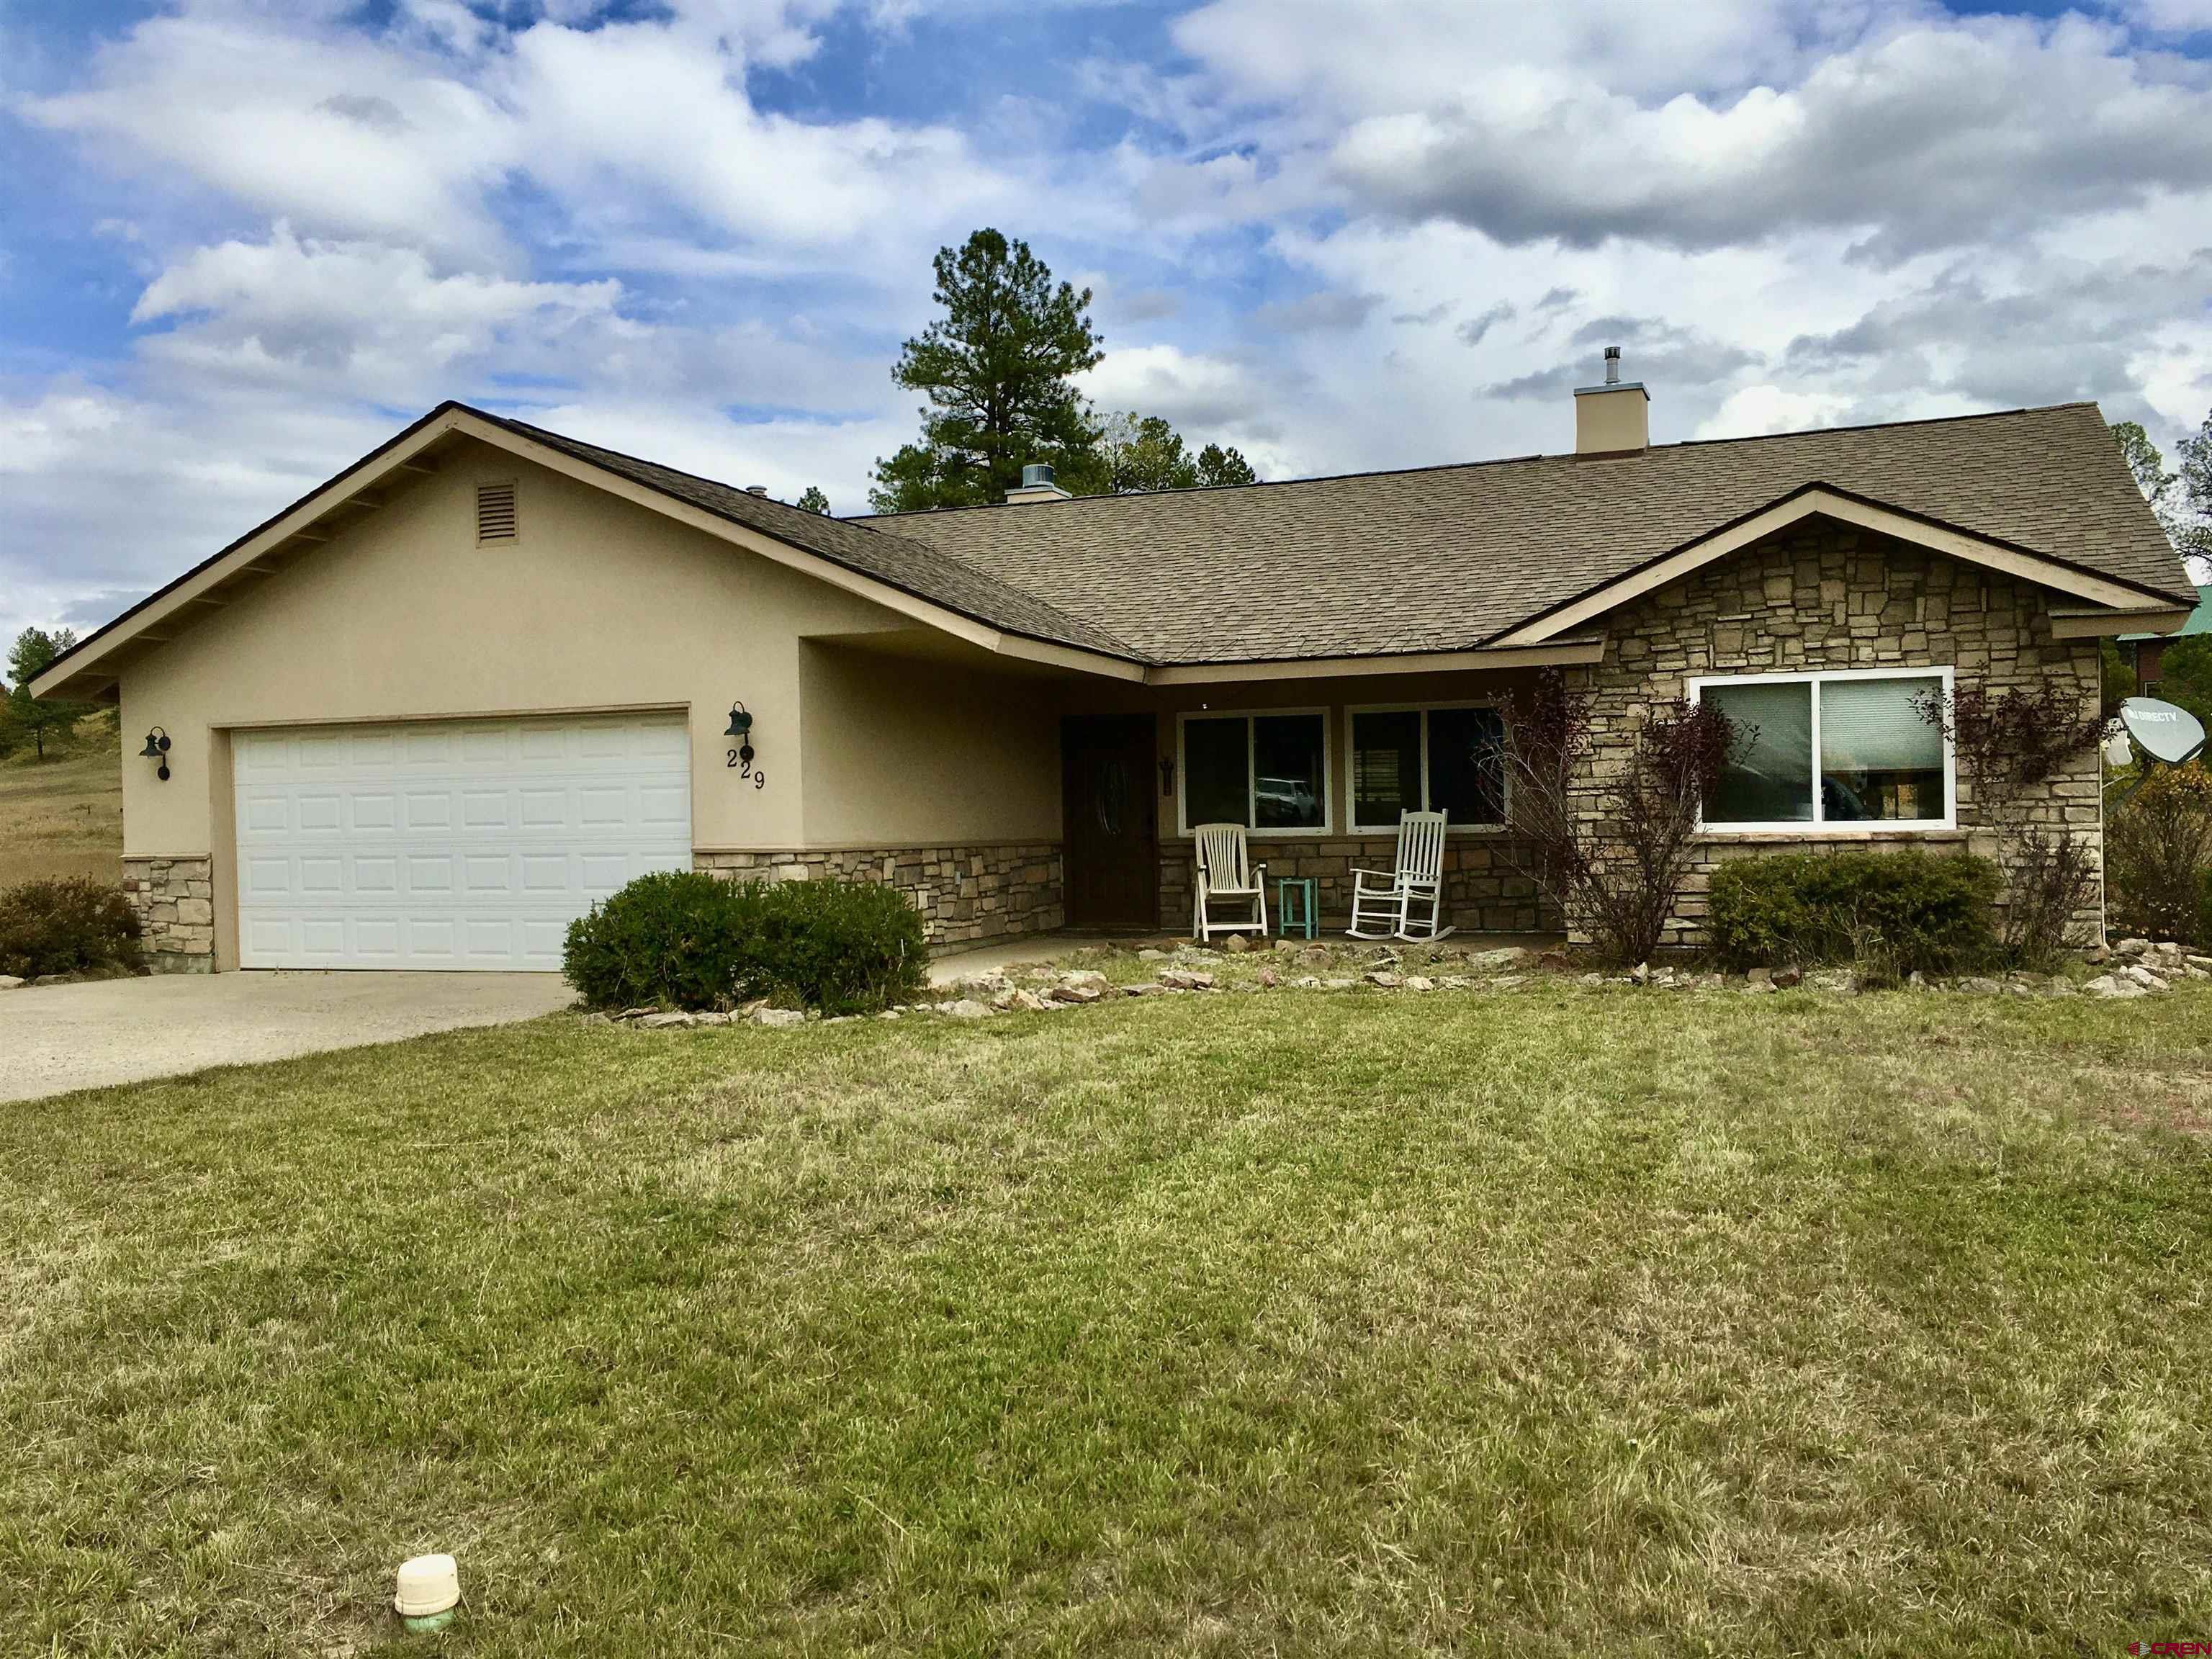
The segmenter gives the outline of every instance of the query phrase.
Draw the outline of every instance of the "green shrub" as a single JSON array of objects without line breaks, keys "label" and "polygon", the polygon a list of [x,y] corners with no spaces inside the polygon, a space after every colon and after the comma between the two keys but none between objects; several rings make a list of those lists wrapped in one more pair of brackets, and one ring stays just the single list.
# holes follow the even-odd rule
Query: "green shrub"
[{"label": "green shrub", "polygon": [[2212,939],[2205,927],[2203,896],[2208,875],[2212,875],[2212,774],[2193,765],[2160,768],[2108,815],[2106,840],[2110,925],[2116,933],[2202,942]]},{"label": "green shrub", "polygon": [[701,872],[663,872],[639,878],[570,925],[564,953],[565,975],[591,1006],[610,1009],[648,1005],[706,1010],[760,996],[839,1014],[873,1011],[916,994],[923,984],[927,956],[921,915],[902,894],[888,887],[831,881],[732,884]]},{"label": "green shrub", "polygon": [[1725,863],[1713,878],[1709,927],[1716,951],[1731,967],[1860,963],[1882,982],[1911,972],[1953,973],[1984,965],[1996,951],[1992,903],[1999,887],[1998,872],[1989,860],[1972,855],[1850,850],[1838,853],[1772,854]]},{"label": "green shrub", "polygon": [[917,995],[926,981],[927,951],[922,917],[897,890],[880,885],[824,880],[792,883],[765,889],[760,895],[760,917],[745,978],[746,993],[819,1008],[830,1014],[872,1012]]},{"label": "green shrub", "polygon": [[118,888],[82,878],[31,880],[0,893],[0,974],[26,977],[139,966],[141,926],[131,901]]},{"label": "green shrub", "polygon": [[608,1010],[648,1005],[702,1010],[725,1005],[738,995],[738,969],[746,957],[745,931],[750,919],[738,888],[703,872],[667,872],[648,874],[632,881],[569,925],[564,951],[564,975],[590,1006]]}]

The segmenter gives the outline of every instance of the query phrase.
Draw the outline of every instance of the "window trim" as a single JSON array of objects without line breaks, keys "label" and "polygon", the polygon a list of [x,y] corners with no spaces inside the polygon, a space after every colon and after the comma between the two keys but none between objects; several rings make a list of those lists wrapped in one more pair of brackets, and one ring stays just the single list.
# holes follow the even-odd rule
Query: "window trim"
[{"label": "window trim", "polygon": [[1942,733],[1945,810],[1941,818],[1829,821],[1824,817],[1820,684],[1826,681],[1863,681],[1931,678],[1938,680],[1947,702],[1954,690],[1955,670],[1948,665],[1910,667],[1690,676],[1686,680],[1686,696],[1693,706],[1700,702],[1705,687],[1808,683],[1814,689],[1810,696],[1810,757],[1812,763],[1814,817],[1805,820],[1707,823],[1700,811],[1698,833],[1716,836],[1737,835],[1806,838],[1869,837],[1904,833],[1942,833],[1957,830],[1956,751],[1949,732]]},{"label": "window trim", "polygon": [[1273,708],[1179,710],[1176,716],[1176,748],[1177,835],[1187,839],[1194,833],[1188,815],[1188,769],[1185,729],[1190,720],[1243,720],[1246,727],[1248,815],[1255,819],[1257,774],[1254,720],[1262,718],[1312,716],[1319,718],[1322,744],[1322,823],[1314,828],[1246,827],[1251,839],[1321,838],[1334,834],[1336,772],[1330,710],[1326,705]]},{"label": "window trim", "polygon": [[[1345,708],[1346,817],[1350,834],[1395,834],[1399,823],[1361,823],[1357,817],[1356,783],[1353,775],[1357,752],[1355,718],[1363,714],[1415,713],[1420,714],[1420,777],[1421,810],[1429,810],[1429,713],[1433,712],[1485,708],[1498,713],[1503,728],[1506,711],[1502,699],[1488,698],[1346,705]],[[1510,819],[1511,769],[1509,765],[1501,770],[1501,819],[1496,823],[1465,823],[1447,821],[1447,835],[1498,835],[1504,832]]]}]

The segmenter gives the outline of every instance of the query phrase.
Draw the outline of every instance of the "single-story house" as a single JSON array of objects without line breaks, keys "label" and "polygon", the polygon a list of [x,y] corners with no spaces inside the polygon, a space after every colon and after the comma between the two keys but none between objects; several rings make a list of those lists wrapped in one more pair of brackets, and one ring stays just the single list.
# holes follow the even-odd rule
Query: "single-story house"
[{"label": "single-story house", "polygon": [[[553,968],[568,919],[641,872],[684,866],[786,879],[825,873],[893,884],[915,899],[940,945],[1061,927],[1180,927],[1189,917],[1192,825],[1241,819],[1274,874],[1316,878],[1324,917],[1348,910],[1350,868],[1389,862],[1401,809],[1449,811],[1447,918],[1463,930],[1556,926],[1507,855],[1498,739],[1516,691],[1554,665],[1594,697],[1601,759],[1656,698],[1723,697],[1759,732],[1706,823],[1712,860],[1750,849],[1966,840],[1975,827],[1939,731],[1907,714],[1916,693],[1971,678],[1997,686],[2057,679],[2094,707],[2100,636],[2179,627],[2197,599],[2092,404],[1730,441],[1650,444],[1647,393],[1607,361],[1606,381],[1576,392],[1573,453],[1146,495],[1071,499],[1041,477],[988,507],[842,520],[451,402],[92,635],[37,678],[36,694],[119,700],[125,738],[125,875],[161,962],[170,968]],[[2048,811],[2086,840],[2101,837],[2100,757],[2051,781]]]}]

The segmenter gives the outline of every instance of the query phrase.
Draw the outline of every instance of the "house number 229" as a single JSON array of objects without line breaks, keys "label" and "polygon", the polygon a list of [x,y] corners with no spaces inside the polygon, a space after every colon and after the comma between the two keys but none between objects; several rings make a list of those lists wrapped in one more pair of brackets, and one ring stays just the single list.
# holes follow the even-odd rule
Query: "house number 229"
[{"label": "house number 229", "polygon": [[764,788],[766,781],[765,770],[756,769],[751,760],[741,758],[739,750],[732,749],[726,751],[726,769],[738,770],[741,778],[750,779],[756,790]]}]

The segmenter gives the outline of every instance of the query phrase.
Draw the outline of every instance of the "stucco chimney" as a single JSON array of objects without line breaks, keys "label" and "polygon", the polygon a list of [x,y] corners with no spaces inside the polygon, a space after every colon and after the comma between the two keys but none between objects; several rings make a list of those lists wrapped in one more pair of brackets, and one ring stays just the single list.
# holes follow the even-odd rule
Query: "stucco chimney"
[{"label": "stucco chimney", "polygon": [[1580,455],[1634,453],[1649,447],[1649,397],[1641,382],[1620,380],[1620,347],[1609,345],[1604,350],[1604,380],[1601,385],[1576,388],[1576,453]]},{"label": "stucco chimney", "polygon": [[1006,502],[1013,504],[1072,500],[1071,493],[1058,486],[1054,481],[1054,468],[1048,464],[1034,463],[1023,465],[1021,485],[1006,493]]}]

